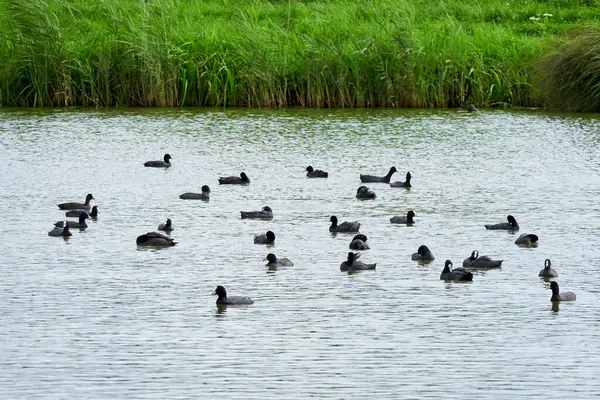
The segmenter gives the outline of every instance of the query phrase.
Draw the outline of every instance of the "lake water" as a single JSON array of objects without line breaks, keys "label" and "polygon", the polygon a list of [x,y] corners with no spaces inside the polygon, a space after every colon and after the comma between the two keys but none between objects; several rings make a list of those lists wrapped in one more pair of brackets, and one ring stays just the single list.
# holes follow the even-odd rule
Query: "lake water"
[{"label": "lake water", "polygon": [[[0,397],[8,399],[91,398],[97,399],[272,398],[470,399],[565,398],[588,399],[600,395],[596,369],[600,362],[600,314],[598,307],[600,264],[600,118],[594,116],[494,111],[471,114],[454,111],[357,110],[353,111],[157,110],[102,110],[0,111],[0,213],[4,246],[0,256]],[[351,274],[339,272],[352,235],[328,233],[330,215],[349,221],[359,220],[371,246],[360,259],[377,263],[377,270]],[[65,218],[56,203],[82,200],[91,191],[101,215],[85,232],[75,231],[69,240],[46,236],[54,222]],[[474,250],[504,261],[503,269],[476,273],[472,284],[439,281],[445,258],[453,260],[456,268]],[[399,171],[392,180],[403,180],[407,170],[413,174],[413,188],[409,191],[384,184],[366,184],[379,196],[373,201],[355,199],[360,173],[384,175],[393,164]],[[136,236],[154,229],[169,216],[173,221],[176,247],[158,250],[136,248]],[[552,260],[562,291],[575,290],[578,299],[553,309],[547,283],[536,276],[547,258]],[[523,232],[540,236],[538,248],[522,248],[514,244],[515,234],[484,229],[484,223],[504,222],[507,214],[515,215]],[[252,306],[218,310],[212,293],[218,284],[226,287],[230,295],[249,295],[256,301]],[[269,204],[276,215],[272,221],[241,220],[239,212],[257,210]],[[217,178],[245,171],[253,182],[248,186],[218,186]],[[269,251],[292,260],[295,266],[268,271],[263,260]],[[210,202],[179,200],[179,193],[199,190],[205,183],[212,189]],[[421,266],[409,258],[421,243],[429,246],[437,260]],[[391,225],[388,218],[415,210],[417,223],[411,227]],[[143,168],[143,161],[160,159],[166,151],[173,156],[171,169]],[[274,248],[253,244],[253,235],[271,230],[278,236]],[[329,179],[307,180],[304,170],[309,165],[329,171]]]}]

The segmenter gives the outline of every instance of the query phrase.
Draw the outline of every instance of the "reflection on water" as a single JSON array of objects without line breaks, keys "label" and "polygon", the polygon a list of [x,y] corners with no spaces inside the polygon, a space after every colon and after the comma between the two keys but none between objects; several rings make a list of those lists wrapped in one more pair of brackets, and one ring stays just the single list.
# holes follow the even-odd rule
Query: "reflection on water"
[{"label": "reflection on water", "polygon": [[217,304],[216,315],[218,317],[225,313],[227,309],[227,305],[219,304]]},{"label": "reflection on water", "polygon": [[[5,245],[0,255],[0,385],[4,398],[183,398],[187,397],[262,398],[354,398],[368,392],[370,398],[549,398],[592,398],[600,395],[595,373],[600,335],[596,303],[600,228],[600,140],[600,120],[595,116],[532,113],[377,110],[126,110],[91,111],[3,110],[0,114],[0,146],[5,162],[0,164],[0,209]],[[84,196],[91,191],[103,215],[67,240],[46,236],[51,224],[65,216],[55,204]],[[329,233],[331,214],[341,221],[359,221],[369,244],[368,259],[377,262],[377,270],[343,274],[339,269],[354,234]],[[439,280],[446,258],[458,265],[475,249],[504,262],[501,269],[476,273],[468,286]],[[413,188],[403,191],[378,182],[367,184],[378,196],[371,201],[356,201],[359,174],[383,174],[396,165],[395,181],[411,170]],[[562,289],[577,291],[578,299],[559,310],[538,273],[546,258],[552,259]],[[539,247],[516,247],[515,234],[486,231],[484,223],[504,220],[509,213],[516,217],[523,232],[534,232],[542,238]],[[136,236],[153,230],[168,217],[174,221],[176,246],[162,249],[137,247]],[[256,303],[246,307],[217,307],[211,292],[218,285],[253,298]],[[249,186],[219,185],[216,178],[245,170],[252,182]],[[270,221],[240,219],[240,210],[260,210],[267,203],[275,215]],[[181,201],[178,195],[209,184],[210,202]],[[262,258],[271,251],[294,260],[293,267],[267,268]],[[166,152],[173,156],[171,169],[144,168],[141,163]],[[272,229],[277,238],[272,250],[253,244],[254,234]],[[413,227],[391,225],[390,218],[412,209],[419,216]],[[438,257],[431,263],[411,261],[411,254],[423,243]],[[307,179],[306,165],[329,171],[328,179]],[[460,374],[460,385],[448,377]]]}]

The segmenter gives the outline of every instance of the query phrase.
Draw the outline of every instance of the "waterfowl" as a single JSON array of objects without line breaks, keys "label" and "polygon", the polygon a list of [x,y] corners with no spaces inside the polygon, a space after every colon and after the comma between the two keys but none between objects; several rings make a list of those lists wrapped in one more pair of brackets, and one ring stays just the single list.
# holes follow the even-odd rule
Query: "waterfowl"
[{"label": "waterfowl", "polygon": [[291,261],[287,258],[277,258],[273,253],[269,253],[264,260],[268,261],[266,265],[267,266],[272,267],[289,266],[293,266],[293,262]]},{"label": "waterfowl", "polygon": [[412,176],[410,172],[407,172],[406,175],[406,179],[404,182],[400,181],[398,181],[390,183],[390,186],[393,187],[402,187],[409,188],[413,185],[411,185],[411,180]]},{"label": "waterfowl", "polygon": [[309,178],[327,178],[329,173],[321,170],[316,170],[311,166],[306,167],[307,174],[305,175]]},{"label": "waterfowl", "polygon": [[203,185],[201,188],[201,193],[197,193],[189,192],[184,193],[179,196],[180,199],[184,199],[205,200],[209,200],[210,194],[210,189],[208,185]]},{"label": "waterfowl", "polygon": [[366,242],[367,240],[367,236],[363,234],[358,234],[356,235],[355,235],[351,242],[349,246],[350,249],[355,250],[365,250],[370,249],[370,248]]},{"label": "waterfowl", "polygon": [[261,211],[241,211],[241,218],[244,219],[248,218],[257,219],[271,219],[273,218],[273,214],[272,209],[268,206],[264,206]]},{"label": "waterfowl", "polygon": [[479,256],[478,250],[474,250],[469,258],[464,259],[462,267],[467,268],[489,269],[493,268],[501,268],[503,260],[493,260],[486,256]]},{"label": "waterfowl", "polygon": [[157,229],[162,231],[166,231],[169,232],[173,230],[172,222],[170,218],[167,218],[166,222],[164,223],[159,224],[158,228]]},{"label": "waterfowl", "polygon": [[70,210],[65,213],[66,218],[67,217],[78,217],[83,214],[90,215],[84,210]]},{"label": "waterfowl", "polygon": [[226,177],[222,177],[218,178],[219,184],[239,184],[243,185],[251,183],[248,177],[245,172],[241,172],[240,176],[239,177],[233,176]]},{"label": "waterfowl", "polygon": [[250,297],[244,296],[232,296],[228,297],[225,287],[219,285],[217,286],[213,295],[218,295],[218,298],[216,302],[217,305],[249,305],[255,303]]},{"label": "waterfowl", "polygon": [[93,219],[97,218],[98,212],[98,206],[93,206],[90,213],[86,212],[86,210],[80,209],[70,210],[65,213],[66,217],[79,217],[82,213],[86,213],[87,214]]},{"label": "waterfowl", "polygon": [[564,301],[572,301],[576,300],[576,296],[575,293],[571,292],[566,292],[560,293],[559,290],[559,284],[555,281],[550,282],[550,287],[552,291],[551,301],[553,302]]},{"label": "waterfowl", "polygon": [[515,244],[526,246],[533,246],[537,245],[538,239],[539,239],[537,235],[533,234],[522,234],[516,239]]},{"label": "waterfowl", "polygon": [[175,246],[176,242],[171,238],[156,232],[148,232],[148,233],[138,236],[136,240],[137,245],[142,246],[155,246],[160,247]]},{"label": "waterfowl", "polygon": [[347,256],[347,260],[341,263],[340,267],[340,271],[349,271],[368,270],[372,270],[376,269],[376,263],[371,264],[367,264],[357,260],[360,256],[360,253],[349,252]]},{"label": "waterfowl", "polygon": [[330,219],[331,224],[329,228],[329,232],[336,232],[353,233],[358,232],[360,227],[360,223],[356,221],[352,222],[344,222],[338,225],[338,220],[336,216],[331,216]]},{"label": "waterfowl", "polygon": [[77,209],[86,211],[90,209],[90,201],[94,198],[92,194],[88,193],[85,200],[85,203],[80,203],[74,202],[64,203],[58,204],[59,209],[64,210],[75,210]]},{"label": "waterfowl", "polygon": [[357,190],[356,197],[359,199],[374,199],[376,198],[376,194],[370,190],[365,186],[360,186]]},{"label": "waterfowl", "polygon": [[435,258],[429,248],[425,245],[420,245],[417,251],[417,252],[412,254],[411,259],[417,261],[433,261]]},{"label": "waterfowl", "polygon": [[470,112],[477,112],[479,111],[476,106],[472,103],[468,103],[466,109]]},{"label": "waterfowl", "polygon": [[80,229],[84,229],[88,227],[87,223],[84,221],[90,217],[87,213],[83,213],[79,215],[78,221],[66,221],[66,225],[64,221],[59,221],[55,223],[55,227],[62,228],[66,226],[73,229],[77,228]]},{"label": "waterfowl", "polygon": [[390,183],[391,176],[397,171],[396,167],[392,166],[389,171],[388,174],[382,177],[380,176],[365,175],[361,174],[360,177],[361,182],[365,183],[380,182],[386,183]]},{"label": "waterfowl", "polygon": [[392,223],[404,224],[411,225],[415,223],[414,218],[416,215],[413,210],[409,210],[406,216],[396,216],[391,218],[390,221]]},{"label": "waterfowl", "polygon": [[171,166],[170,160],[172,157],[168,153],[164,155],[163,160],[158,160],[148,161],[143,164],[146,167],[148,167],[167,168]]},{"label": "waterfowl", "polygon": [[73,235],[70,231],[68,226],[63,226],[65,227],[56,227],[52,229],[52,230],[48,232],[48,236],[59,237],[68,237]]},{"label": "waterfowl", "polygon": [[473,276],[472,272],[465,269],[461,267],[454,269],[451,268],[453,264],[452,264],[451,260],[446,260],[444,269],[440,275],[440,280],[453,281],[473,281]]},{"label": "waterfowl", "polygon": [[489,230],[508,230],[515,231],[519,230],[519,226],[516,220],[512,215],[507,215],[507,221],[509,221],[505,223],[491,224],[487,224],[486,223],[485,228]]},{"label": "waterfowl", "polygon": [[274,244],[275,238],[275,233],[271,231],[267,231],[267,232],[263,234],[259,234],[254,236],[254,244]]},{"label": "waterfowl", "polygon": [[96,219],[98,215],[98,206],[93,206],[89,215],[92,219]]},{"label": "waterfowl", "polygon": [[546,259],[544,264],[544,268],[539,272],[538,276],[540,277],[544,277],[548,278],[553,277],[557,277],[558,273],[552,268],[551,267],[551,261],[550,259]]}]

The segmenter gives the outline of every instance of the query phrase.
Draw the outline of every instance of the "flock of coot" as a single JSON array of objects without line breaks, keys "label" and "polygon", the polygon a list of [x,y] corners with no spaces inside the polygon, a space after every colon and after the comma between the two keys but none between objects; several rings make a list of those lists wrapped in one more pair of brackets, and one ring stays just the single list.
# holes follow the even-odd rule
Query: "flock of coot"
[{"label": "flock of coot", "polygon": [[54,228],[48,233],[49,236],[64,237],[68,237],[72,235],[69,228],[79,229],[83,229],[87,228],[86,218],[87,219],[91,218],[96,220],[98,213],[98,206],[91,206],[91,202],[94,198],[91,193],[87,195],[84,203],[72,202],[58,204],[59,209],[66,211],[65,216],[68,217],[78,217],[77,221],[68,220],[66,221],[59,221],[54,224]]},{"label": "flock of coot", "polygon": [[[94,198],[91,193],[87,195],[84,203],[71,202],[58,204],[59,209],[67,211],[65,217],[76,217],[78,220],[57,221],[48,236],[67,237],[72,235],[70,229],[87,229],[87,218],[97,219],[98,208],[90,204]],[[472,270],[501,268],[503,260],[493,260],[487,256],[479,256],[479,252],[475,250],[463,262],[462,267],[454,268],[451,260],[446,260],[444,268],[440,275],[440,280],[451,281],[473,281]],[[369,249],[367,236],[359,233],[360,222],[339,222],[336,216],[331,216],[329,231],[335,233],[358,233],[352,238],[349,249],[362,251]],[[137,237],[136,242],[139,246],[167,247],[177,245],[172,237],[156,232],[148,232]],[[392,166],[386,176],[360,175],[361,183],[386,183],[393,187],[411,188],[411,172],[406,173],[405,181],[390,182],[392,175],[398,170]],[[351,252],[347,253],[347,259],[341,263],[340,270],[349,272],[376,269],[376,263],[365,263],[359,260],[361,253]],[[224,286],[217,286],[214,294],[218,296],[217,305],[241,305],[254,303],[249,297],[239,296],[228,296]],[[484,225],[487,230],[500,230],[517,231],[521,228],[513,215],[507,215],[507,222]],[[558,282],[552,281],[550,285],[552,291],[551,302],[574,301],[577,297],[571,292],[560,293]],[[264,219],[273,219],[273,210],[266,205],[259,211],[241,211],[241,218]],[[412,256],[412,260],[424,263],[433,261],[435,257],[427,245],[421,245]],[[219,184],[233,184],[246,185],[251,182],[244,171],[239,176],[219,177]],[[210,197],[210,188],[205,184],[201,189],[201,193],[184,193],[178,196],[182,199],[191,199],[208,201]],[[286,258],[278,258],[270,252],[265,259],[268,267],[292,266],[293,262]],[[537,246],[538,235],[523,233],[514,242],[521,246]],[[396,216],[390,219],[391,223],[413,225],[416,214],[410,209],[405,216]],[[171,166],[171,154],[165,154],[163,160],[147,161],[143,165],[147,167],[167,168]],[[273,244],[276,238],[273,231],[254,236],[254,244]],[[537,276],[547,279],[557,277],[558,273],[551,267],[551,261],[547,258],[543,268]],[[376,198],[376,194],[362,184],[357,190],[356,197],[365,200]],[[327,178],[329,173],[307,166],[306,173],[307,178]],[[157,229],[169,235],[173,229],[171,218],[159,225]]]}]

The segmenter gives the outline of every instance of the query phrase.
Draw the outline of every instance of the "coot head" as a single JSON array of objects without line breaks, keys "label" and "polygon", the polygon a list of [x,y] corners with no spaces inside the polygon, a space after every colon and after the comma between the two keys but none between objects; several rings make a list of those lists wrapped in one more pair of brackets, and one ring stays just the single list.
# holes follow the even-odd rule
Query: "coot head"
[{"label": "coot head", "polygon": [[223,286],[219,285],[220,286],[217,286],[213,294],[213,295],[217,295],[221,298],[226,298],[227,296],[226,290]]},{"label": "coot head", "polygon": [[364,242],[368,241],[366,240],[368,239],[366,235],[362,234],[358,234],[353,237],[352,241],[357,240],[362,240]]}]

